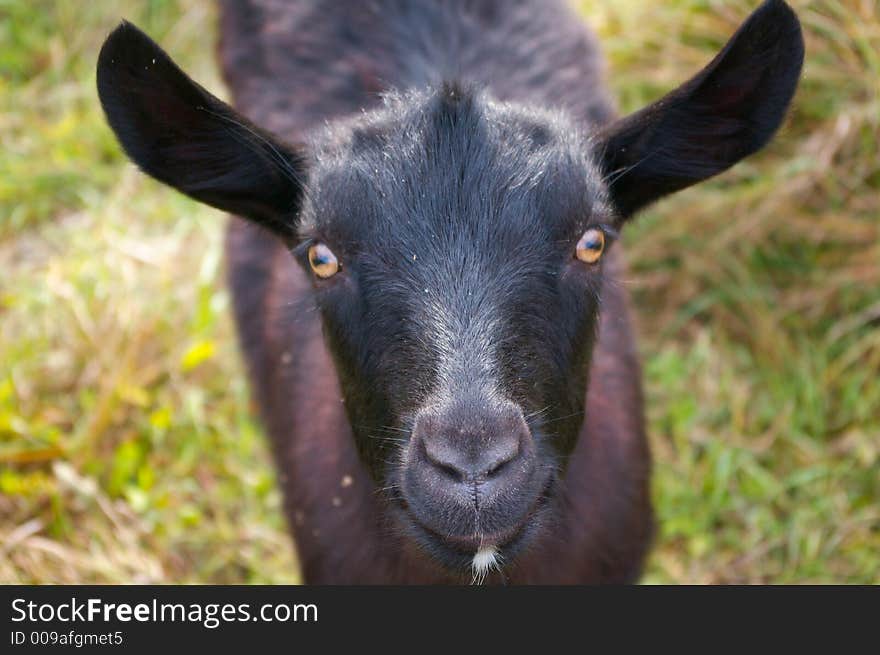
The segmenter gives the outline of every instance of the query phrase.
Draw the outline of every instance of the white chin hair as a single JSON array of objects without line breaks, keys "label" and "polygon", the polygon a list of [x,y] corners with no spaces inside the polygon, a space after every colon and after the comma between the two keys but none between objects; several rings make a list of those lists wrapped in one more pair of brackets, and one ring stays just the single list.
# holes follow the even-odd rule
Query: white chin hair
[{"label": "white chin hair", "polygon": [[491,570],[499,568],[500,554],[495,546],[483,546],[474,554],[471,565],[473,576],[472,584],[482,584],[488,574]]}]

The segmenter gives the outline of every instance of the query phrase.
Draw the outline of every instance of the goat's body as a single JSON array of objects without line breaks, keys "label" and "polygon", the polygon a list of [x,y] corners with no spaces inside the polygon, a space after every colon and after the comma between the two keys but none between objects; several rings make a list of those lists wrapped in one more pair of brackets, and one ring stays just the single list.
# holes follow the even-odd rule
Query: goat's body
[{"label": "goat's body", "polygon": [[[600,125],[613,118],[613,107],[600,81],[599,55],[594,38],[570,12],[553,2],[399,1],[292,3],[270,0],[231,0],[223,5],[220,58],[237,107],[256,123],[292,141],[319,125],[378,105],[381,91],[424,86],[452,76],[485,85],[496,98],[562,108],[582,124]],[[239,334],[264,423],[271,438],[305,580],[311,583],[426,583],[463,581],[438,568],[383,523],[379,491],[359,461],[331,357],[323,340],[319,315],[310,308],[311,283],[276,238],[233,218],[229,231],[227,255]],[[603,291],[599,336],[593,355],[584,424],[564,477],[554,521],[521,558],[505,569],[505,578],[514,583],[588,583],[633,581],[638,577],[652,532],[649,486],[650,460],[644,433],[640,375],[624,289],[609,283]],[[607,266],[617,278],[623,272],[617,247]]]}]

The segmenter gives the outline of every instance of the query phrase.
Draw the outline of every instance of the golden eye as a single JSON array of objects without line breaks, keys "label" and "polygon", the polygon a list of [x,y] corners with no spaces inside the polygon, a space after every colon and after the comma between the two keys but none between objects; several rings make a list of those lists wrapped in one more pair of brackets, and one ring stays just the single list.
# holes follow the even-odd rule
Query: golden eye
[{"label": "golden eye", "polygon": [[313,244],[309,249],[308,254],[310,265],[314,273],[320,278],[326,279],[331,277],[339,271],[341,266],[337,258],[331,250],[325,245],[321,243]]},{"label": "golden eye", "polygon": [[593,264],[599,261],[604,250],[605,244],[605,235],[601,230],[593,228],[586,231],[578,242],[576,248],[576,255],[578,259],[586,263]]}]

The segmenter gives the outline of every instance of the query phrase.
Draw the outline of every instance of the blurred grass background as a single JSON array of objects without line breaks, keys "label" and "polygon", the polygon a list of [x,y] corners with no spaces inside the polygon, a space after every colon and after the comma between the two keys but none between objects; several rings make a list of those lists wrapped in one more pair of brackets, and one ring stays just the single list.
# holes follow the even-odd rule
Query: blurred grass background
[{"label": "blurred grass background", "polygon": [[[103,38],[123,16],[143,27],[204,85],[224,97],[214,61],[214,7],[209,1],[81,2],[0,0],[0,583],[195,582],[298,582],[295,557],[283,522],[274,471],[252,411],[230,320],[221,253],[224,217],[159,186],[127,164],[102,117],[94,89],[94,64]],[[645,582],[879,582],[880,561],[880,5],[874,0],[794,0],[808,39],[805,73],[788,124],[768,150],[715,180],[663,202],[644,214],[625,234],[645,369],[650,435],[656,459],[654,491],[660,528]],[[750,0],[582,0],[577,4],[601,36],[609,62],[609,79],[624,112],[638,108],[678,84],[706,63],[758,2]]]}]

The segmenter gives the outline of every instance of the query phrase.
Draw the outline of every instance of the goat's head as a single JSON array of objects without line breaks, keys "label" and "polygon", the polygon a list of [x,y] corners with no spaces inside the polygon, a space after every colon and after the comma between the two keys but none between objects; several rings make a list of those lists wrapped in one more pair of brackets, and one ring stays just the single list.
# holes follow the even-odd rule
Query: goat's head
[{"label": "goat's head", "polygon": [[282,239],[311,278],[361,457],[381,487],[390,489],[392,511],[406,531],[445,566],[487,568],[501,555],[509,560],[540,528],[558,477],[581,431],[586,384],[600,305],[604,260],[626,218],[653,200],[719,173],[763,146],[777,129],[795,89],[804,53],[798,20],[782,1],[770,0],[751,16],[716,58],[694,78],[650,107],[593,133],[554,111],[497,102],[486,92],[457,83],[387,97],[383,108],[320,130],[305,146],[290,146],[252,125],[188,78],[157,45],[131,25],[124,24],[109,37],[98,62],[98,90],[109,121],[129,156],[147,173],[194,198],[259,223]]}]

